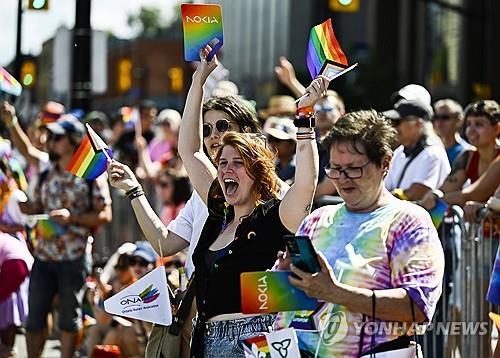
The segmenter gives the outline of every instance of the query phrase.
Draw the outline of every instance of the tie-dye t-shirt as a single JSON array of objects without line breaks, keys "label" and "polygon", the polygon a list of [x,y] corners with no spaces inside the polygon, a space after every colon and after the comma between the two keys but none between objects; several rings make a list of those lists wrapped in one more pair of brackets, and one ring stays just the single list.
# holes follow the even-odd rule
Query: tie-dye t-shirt
[{"label": "tie-dye t-shirt", "polygon": [[[339,281],[355,287],[377,290],[396,288],[405,288],[413,301],[425,315],[427,320],[431,320],[440,295],[444,269],[444,255],[437,233],[427,212],[422,208],[411,203],[395,199],[394,201],[369,213],[357,213],[348,211],[344,204],[323,207],[310,214],[302,223],[297,234],[310,236],[316,250],[322,252],[326,257]],[[338,304],[328,303],[320,327],[325,327],[322,332],[298,330],[299,347],[321,357],[358,357],[360,334],[363,323],[363,315]],[[375,345],[392,340],[403,334],[397,323],[380,325],[375,334]],[[292,312],[279,313],[276,325],[277,329],[288,327],[296,313]],[[362,351],[367,352],[371,346],[371,329],[365,334]],[[371,322],[371,317],[367,317],[366,321]],[[395,327],[390,330],[383,327]]]}]

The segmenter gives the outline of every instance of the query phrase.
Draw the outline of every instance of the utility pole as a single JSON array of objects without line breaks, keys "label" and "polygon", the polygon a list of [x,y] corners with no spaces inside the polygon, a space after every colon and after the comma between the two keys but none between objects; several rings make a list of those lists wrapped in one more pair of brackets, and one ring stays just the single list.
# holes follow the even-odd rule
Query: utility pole
[{"label": "utility pole", "polygon": [[87,112],[91,109],[91,91],[92,87],[91,78],[91,40],[92,32],[90,24],[91,0],[76,0],[76,4],[75,25],[73,31],[73,44],[72,71],[71,108],[76,109],[81,109]]},{"label": "utility pole", "polygon": [[22,15],[23,11],[22,6],[23,0],[18,0],[17,18],[17,22],[16,45],[16,51],[14,63],[14,69],[13,74],[16,79],[19,79],[22,59],[21,50],[21,42],[22,20]]}]

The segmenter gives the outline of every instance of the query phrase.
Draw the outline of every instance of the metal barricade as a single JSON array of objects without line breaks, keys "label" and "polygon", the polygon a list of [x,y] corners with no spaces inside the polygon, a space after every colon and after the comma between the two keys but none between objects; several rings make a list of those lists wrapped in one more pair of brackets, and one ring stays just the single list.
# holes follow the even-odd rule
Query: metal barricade
[{"label": "metal barricade", "polygon": [[486,296],[498,246],[498,230],[494,227],[495,220],[499,220],[499,215],[485,210],[480,212],[478,222],[472,223],[465,223],[463,217],[463,210],[457,206],[453,206],[448,212],[439,230],[439,234],[445,254],[445,276],[443,282],[443,292],[432,321],[428,326],[424,335],[419,338],[419,342],[422,346],[424,357],[492,357],[492,340],[493,326],[488,317],[488,313],[496,309],[486,300]]}]

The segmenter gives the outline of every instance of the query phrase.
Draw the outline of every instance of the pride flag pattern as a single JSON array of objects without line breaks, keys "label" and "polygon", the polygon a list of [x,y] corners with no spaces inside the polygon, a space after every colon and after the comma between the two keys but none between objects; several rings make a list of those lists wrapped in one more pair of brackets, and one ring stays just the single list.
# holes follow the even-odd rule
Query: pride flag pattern
[{"label": "pride flag pattern", "polygon": [[50,219],[39,219],[35,228],[35,233],[36,233],[35,237],[44,238],[49,238],[61,236],[66,233],[66,228],[63,226],[55,222]]},{"label": "pride flag pattern", "polygon": [[267,313],[298,310],[312,310],[316,308],[318,304],[316,299],[309,298],[303,291],[297,288],[290,283],[288,278],[291,273],[290,271],[277,271],[273,272],[267,271],[261,271],[259,272],[246,272],[241,274],[240,279],[241,290],[242,310],[243,313]]},{"label": "pride flag pattern", "polygon": [[329,62],[333,65],[335,69],[339,73],[348,67],[347,59],[336,38],[333,30],[331,18],[322,23],[313,27],[311,30],[306,55],[307,66],[312,78],[316,78],[322,71],[323,67]]},{"label": "pride flag pattern", "polygon": [[22,87],[20,83],[4,68],[0,66],[0,91],[13,95],[18,96],[20,95],[22,91]]},{"label": "pride flag pattern", "polygon": [[222,13],[220,5],[214,4],[182,4],[181,7],[184,36],[184,52],[186,61],[200,61],[199,51],[207,45],[211,46],[212,50],[207,57],[207,60],[210,61],[223,44],[223,34]]},{"label": "pride flag pattern", "polygon": [[153,284],[149,286],[143,291],[138,296],[142,299],[143,303],[150,303],[157,299],[158,298],[160,294],[158,290],[158,289],[153,287]]},{"label": "pride flag pattern", "polygon": [[87,124],[87,133],[79,147],[73,156],[71,161],[66,169],[78,177],[81,177],[87,179],[95,179],[101,175],[107,169],[107,159],[112,157],[112,151],[100,137],[95,133],[91,127]]}]

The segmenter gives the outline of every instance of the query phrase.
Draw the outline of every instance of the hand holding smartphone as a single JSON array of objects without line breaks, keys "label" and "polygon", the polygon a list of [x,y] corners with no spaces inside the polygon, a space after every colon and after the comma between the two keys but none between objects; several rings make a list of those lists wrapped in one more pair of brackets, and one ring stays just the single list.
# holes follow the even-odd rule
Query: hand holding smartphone
[{"label": "hand holding smartphone", "polygon": [[318,260],[316,251],[313,246],[311,241],[308,236],[303,236],[285,235],[284,238],[288,251],[290,254],[293,265],[302,270],[309,273],[315,273],[321,271],[321,267]]}]

